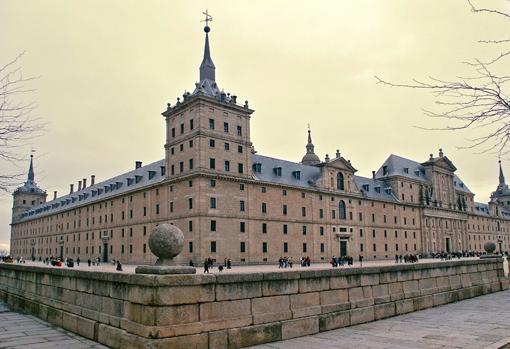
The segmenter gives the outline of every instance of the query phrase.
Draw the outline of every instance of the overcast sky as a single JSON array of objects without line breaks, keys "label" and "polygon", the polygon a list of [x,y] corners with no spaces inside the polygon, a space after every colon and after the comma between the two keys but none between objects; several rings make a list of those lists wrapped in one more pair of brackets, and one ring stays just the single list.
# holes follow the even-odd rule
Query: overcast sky
[{"label": "overcast sky", "polygon": [[[36,148],[35,166],[36,182],[52,196],[54,190],[66,195],[70,184],[93,174],[101,181],[132,169],[136,159],[147,163],[164,158],[165,126],[161,112],[186,90],[191,91],[198,78],[198,68],[202,57],[204,37],[201,13],[207,8],[214,18],[210,35],[212,57],[216,67],[216,78],[220,88],[237,95],[240,101],[248,100],[255,112],[251,120],[252,142],[260,154],[299,162],[305,151],[307,123],[311,124],[316,153],[322,158],[338,149],[358,170],[359,175],[369,176],[393,153],[422,162],[441,147],[458,169],[457,173],[475,194],[477,201],[486,202],[498,179],[497,155],[457,149],[481,131],[447,132],[422,130],[416,126],[435,127],[445,124],[423,116],[422,108],[434,108],[434,100],[427,92],[377,86],[374,75],[396,82],[433,77],[450,78],[471,73],[462,61],[488,57],[496,52],[477,42],[481,39],[503,39],[509,33],[509,22],[490,15],[473,14],[465,0],[239,1],[114,1],[92,0],[86,1],[0,0],[0,66],[25,50],[22,62],[24,75],[41,77],[31,85],[37,90],[31,97],[38,107],[35,113],[47,123],[46,132],[26,146],[26,162],[18,164],[20,170],[27,171],[30,147]],[[4,195],[0,197],[0,249],[9,243],[12,196]],[[485,5],[510,6],[510,2],[483,0]],[[503,164],[510,178],[510,167],[505,160]]]}]

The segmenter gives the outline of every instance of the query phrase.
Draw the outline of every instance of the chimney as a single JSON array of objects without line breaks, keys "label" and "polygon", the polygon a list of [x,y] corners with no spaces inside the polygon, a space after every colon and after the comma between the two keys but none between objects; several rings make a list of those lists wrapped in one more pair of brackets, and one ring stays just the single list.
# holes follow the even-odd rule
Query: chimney
[{"label": "chimney", "polygon": [[141,168],[142,166],[142,162],[140,161],[136,161],[135,164],[135,169]]},{"label": "chimney", "polygon": [[95,175],[91,175],[91,185],[92,187],[95,183]]},{"label": "chimney", "polygon": [[86,188],[86,184],[87,180],[88,179],[84,178],[82,180],[83,185],[82,183],[82,189],[85,189]]},{"label": "chimney", "polygon": [[372,171],[372,179],[375,180],[376,178],[376,171]]},{"label": "chimney", "polygon": [[336,152],[336,158],[340,158],[341,155],[339,149],[337,149]]},{"label": "chimney", "polygon": [[74,191],[74,184],[70,184],[70,193],[71,195]]},{"label": "chimney", "polygon": [[53,201],[54,200],[56,200],[57,196],[57,191],[54,191]]},{"label": "chimney", "polygon": [[236,104],[237,102],[236,103],[237,97],[236,95],[232,95],[231,98],[233,104]]},{"label": "chimney", "polygon": [[78,182],[78,187],[77,191],[80,191],[82,188],[82,184],[81,180],[79,181]]}]

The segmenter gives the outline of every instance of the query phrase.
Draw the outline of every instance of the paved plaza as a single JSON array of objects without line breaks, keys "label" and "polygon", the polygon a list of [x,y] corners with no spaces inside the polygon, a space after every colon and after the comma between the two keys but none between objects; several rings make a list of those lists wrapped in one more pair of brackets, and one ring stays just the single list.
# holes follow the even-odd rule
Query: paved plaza
[{"label": "paved plaza", "polygon": [[[224,269],[221,273],[242,273],[265,272],[303,270],[312,270],[331,269],[332,267],[330,263],[314,263],[309,267],[301,267],[298,260],[298,263],[294,262],[293,268],[279,269],[277,264],[251,265],[236,265],[232,266],[232,269]],[[123,265],[123,272],[116,271],[116,267],[111,263],[100,263],[100,266],[94,265],[88,266],[86,261],[82,261],[79,266],[75,265],[72,269],[64,266],[60,267],[53,267],[37,261],[35,262],[27,261],[22,265],[56,268],[62,269],[61,268],[78,270],[123,273],[135,273],[135,269],[137,265]],[[395,260],[375,260],[373,261],[363,261],[363,267],[376,266],[386,266],[395,265]],[[353,265],[349,266],[345,265],[337,268],[339,269],[358,268],[360,267],[360,263],[356,260]],[[434,263],[441,262],[441,259],[433,259],[420,259],[419,263]],[[217,267],[221,264],[216,263],[213,268],[210,269],[210,273],[215,274],[220,273]],[[508,263],[505,258],[504,265],[506,275],[508,275]],[[197,266],[197,274],[203,273],[203,266]],[[463,258],[460,260],[469,260],[478,259],[478,257]],[[450,260],[453,261],[457,261],[457,258]]]},{"label": "paved plaza", "polygon": [[30,315],[22,314],[11,311],[4,303],[0,302],[0,348],[35,349],[57,348],[68,349],[108,349],[104,346],[52,325]]},{"label": "paved plaza", "polygon": [[361,325],[324,332],[315,335],[303,337],[251,347],[251,349],[340,349],[344,348],[369,349],[439,348],[450,349],[456,348],[475,349],[491,349],[510,348],[504,345],[510,343],[510,291],[504,291],[438,307]]}]

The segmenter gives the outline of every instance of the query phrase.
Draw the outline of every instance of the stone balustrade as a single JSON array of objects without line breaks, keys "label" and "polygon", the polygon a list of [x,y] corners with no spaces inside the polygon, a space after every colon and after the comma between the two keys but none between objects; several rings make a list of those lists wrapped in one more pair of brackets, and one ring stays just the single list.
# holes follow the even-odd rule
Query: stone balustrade
[{"label": "stone balustrade", "polygon": [[99,272],[4,264],[0,264],[0,297],[13,308],[29,312],[49,322],[114,348],[236,348],[297,337],[372,321],[457,301],[509,288],[509,280],[504,276],[502,259],[495,258],[482,260],[467,260],[421,264],[341,269],[308,270],[300,268],[275,272],[210,274],[204,275],[148,275]]}]

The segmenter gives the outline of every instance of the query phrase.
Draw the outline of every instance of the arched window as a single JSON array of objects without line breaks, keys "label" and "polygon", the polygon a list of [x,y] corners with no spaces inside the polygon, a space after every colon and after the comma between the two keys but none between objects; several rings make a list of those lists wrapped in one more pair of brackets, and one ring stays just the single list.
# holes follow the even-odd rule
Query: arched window
[{"label": "arched window", "polygon": [[337,175],[337,189],[340,190],[344,190],[344,177],[342,173],[340,171]]},{"label": "arched window", "polygon": [[339,205],[339,219],[346,219],[346,209],[345,202],[342,200],[340,200]]}]

